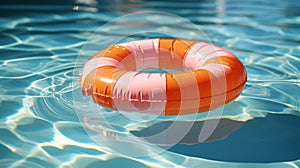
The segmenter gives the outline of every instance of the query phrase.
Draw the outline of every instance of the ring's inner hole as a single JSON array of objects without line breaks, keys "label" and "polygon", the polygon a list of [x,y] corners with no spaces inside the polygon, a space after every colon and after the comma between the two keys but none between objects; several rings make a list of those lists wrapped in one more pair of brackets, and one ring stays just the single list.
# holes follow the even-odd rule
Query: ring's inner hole
[{"label": "ring's inner hole", "polygon": [[[124,68],[129,70],[133,70],[146,73],[173,73],[185,71],[189,71],[191,70],[193,66],[191,65],[187,65],[190,63],[186,63],[183,59],[183,58],[175,54],[170,51],[160,50],[159,54],[158,55],[154,55],[146,49],[145,48],[143,52],[136,52],[133,54],[128,55],[126,58],[121,61],[122,66],[124,66]],[[197,60],[193,61],[197,63]]]}]

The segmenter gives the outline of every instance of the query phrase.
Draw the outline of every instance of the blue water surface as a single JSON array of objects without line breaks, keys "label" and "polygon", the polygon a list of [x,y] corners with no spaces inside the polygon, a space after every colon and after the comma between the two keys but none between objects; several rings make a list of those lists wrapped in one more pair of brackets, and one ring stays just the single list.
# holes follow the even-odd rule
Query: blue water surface
[{"label": "blue water surface", "polygon": [[[151,1],[145,0],[71,0],[63,1],[11,0],[0,2],[0,167],[129,167],[205,167],[266,167],[291,168],[300,167],[300,35],[300,3],[296,1],[276,0],[250,0],[246,1],[228,0],[182,0],[178,1],[160,0]],[[206,141],[198,142],[195,136],[202,127],[206,113],[199,114],[196,118],[196,122],[182,142],[157,155],[138,157],[117,154],[111,149],[110,142],[116,141],[107,136],[103,144],[95,142],[83,123],[95,121],[82,119],[75,108],[77,103],[73,96],[80,96],[79,76],[85,62],[90,56],[85,47],[91,36],[97,34],[103,37],[102,46],[108,45],[111,38],[120,37],[121,41],[126,31],[140,28],[154,30],[182,32],[187,39],[200,40],[199,34],[192,34],[192,28],[175,19],[169,19],[148,15],[124,22],[116,27],[111,26],[104,30],[96,31],[107,23],[123,15],[147,11],[167,12],[189,20],[203,31],[210,42],[231,51],[240,59],[247,69],[248,81],[241,95],[233,102],[226,106],[217,130]],[[126,120],[119,114],[107,110],[108,120],[115,124],[116,133],[109,134],[114,137],[129,132],[138,137],[143,137],[169,127],[172,117],[162,117],[150,122],[133,123]],[[143,33],[129,36],[125,41],[161,37],[165,36],[161,34]],[[168,141],[153,141],[154,143],[168,145]],[[210,121],[214,120],[215,116],[210,116]],[[95,135],[104,133],[95,131]],[[184,120],[178,124],[186,124]],[[137,113],[133,117],[139,117]]]}]

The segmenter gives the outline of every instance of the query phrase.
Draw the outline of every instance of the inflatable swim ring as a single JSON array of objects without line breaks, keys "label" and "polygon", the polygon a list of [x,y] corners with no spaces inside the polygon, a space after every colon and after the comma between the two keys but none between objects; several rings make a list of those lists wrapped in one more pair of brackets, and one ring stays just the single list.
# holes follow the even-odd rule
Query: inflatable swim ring
[{"label": "inflatable swim ring", "polygon": [[[247,79],[246,71],[242,63],[231,53],[221,48],[208,43],[178,39],[150,39],[113,45],[95,54],[84,66],[80,79],[82,90],[84,96],[90,95],[95,102],[107,108],[122,111],[148,113],[160,115],[176,115],[202,112],[214,109],[234,100],[242,91]],[[171,73],[151,73],[141,71],[148,68],[165,69],[172,69],[180,72]]]}]

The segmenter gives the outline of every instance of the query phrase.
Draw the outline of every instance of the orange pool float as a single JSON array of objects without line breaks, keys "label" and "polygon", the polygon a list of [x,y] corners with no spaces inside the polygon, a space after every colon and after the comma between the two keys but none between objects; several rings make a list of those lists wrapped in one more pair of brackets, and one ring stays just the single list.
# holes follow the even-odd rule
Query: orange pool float
[{"label": "orange pool float", "polygon": [[[107,108],[120,111],[135,112],[163,115],[178,115],[202,112],[215,109],[230,102],[239,96],[243,89],[247,80],[246,72],[242,63],[232,53],[221,48],[205,42],[177,39],[150,39],[118,44],[109,47],[95,54],[84,66],[81,76],[81,84],[83,95],[92,97],[95,102]],[[171,70],[169,69],[180,71],[171,73],[166,72],[162,73],[157,73],[143,72],[144,69],[152,69]]]}]

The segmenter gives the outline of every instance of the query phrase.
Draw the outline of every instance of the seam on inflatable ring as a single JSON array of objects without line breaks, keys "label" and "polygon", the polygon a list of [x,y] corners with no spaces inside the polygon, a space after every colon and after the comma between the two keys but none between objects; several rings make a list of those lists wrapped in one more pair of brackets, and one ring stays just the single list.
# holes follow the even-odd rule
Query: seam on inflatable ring
[{"label": "seam on inflatable ring", "polygon": [[[161,102],[166,102],[183,101],[189,101],[196,100],[198,99],[193,99],[177,100],[168,100],[170,101],[164,100],[146,100],[134,99],[130,99],[123,97],[122,98],[118,97],[119,98],[115,97],[109,96],[108,95],[95,92],[92,93],[95,95],[97,95],[103,97],[115,99],[119,99],[132,101],[139,102],[139,101],[142,102],[148,102],[152,103],[153,101],[153,103],[158,102],[156,103]],[[232,89],[226,92],[225,92],[211,96],[208,96],[199,98],[200,100],[203,99],[211,98],[212,97],[224,95],[228,93],[232,92],[245,85],[247,81],[246,79],[243,83]]]}]

